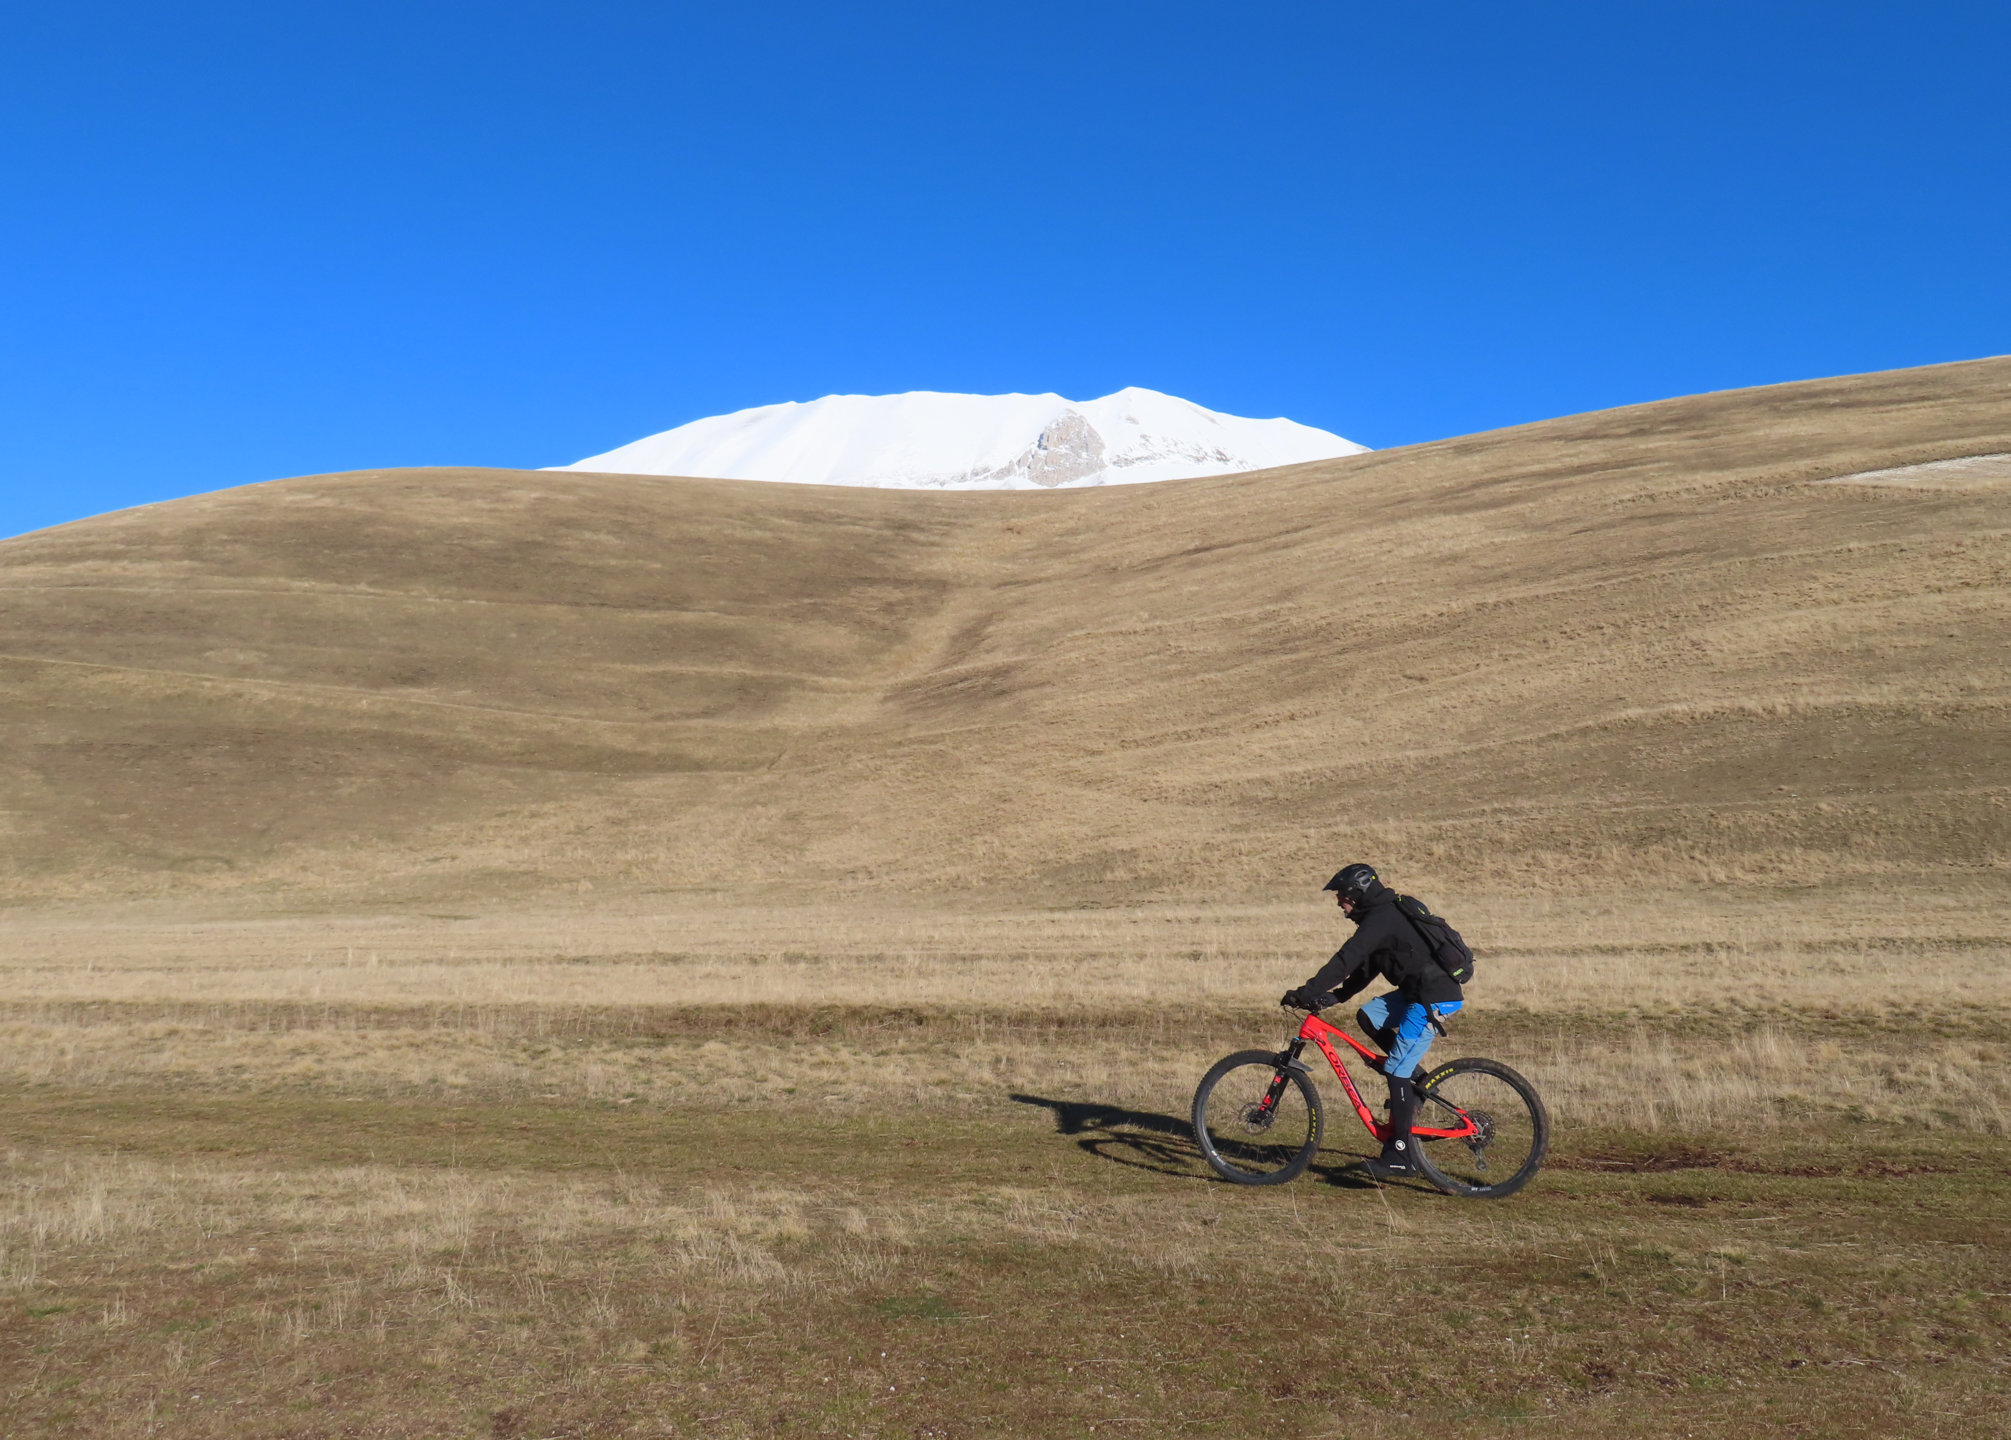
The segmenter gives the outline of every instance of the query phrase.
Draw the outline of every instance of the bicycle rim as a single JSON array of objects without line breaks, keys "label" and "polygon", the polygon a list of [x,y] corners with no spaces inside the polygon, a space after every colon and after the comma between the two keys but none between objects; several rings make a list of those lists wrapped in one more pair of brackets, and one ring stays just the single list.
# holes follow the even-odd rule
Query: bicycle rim
[{"label": "bicycle rim", "polygon": [[1460,1128],[1460,1111],[1474,1118],[1481,1134],[1471,1139],[1419,1139],[1416,1153],[1428,1179],[1446,1193],[1473,1198],[1498,1198],[1518,1191],[1538,1171],[1548,1146],[1549,1120],[1542,1101],[1528,1081],[1507,1066],[1488,1060],[1459,1059],[1433,1072],[1420,1083],[1420,1107],[1415,1124],[1420,1128]]},{"label": "bicycle rim", "polygon": [[[1218,1063],[1203,1080],[1194,1098],[1195,1135],[1207,1163],[1222,1177],[1239,1184],[1277,1184],[1290,1180],[1303,1171],[1317,1152],[1324,1122],[1316,1089],[1302,1070],[1279,1071],[1274,1055],[1259,1050],[1235,1054]],[[1284,1085],[1267,1105],[1266,1101],[1280,1076]]]}]

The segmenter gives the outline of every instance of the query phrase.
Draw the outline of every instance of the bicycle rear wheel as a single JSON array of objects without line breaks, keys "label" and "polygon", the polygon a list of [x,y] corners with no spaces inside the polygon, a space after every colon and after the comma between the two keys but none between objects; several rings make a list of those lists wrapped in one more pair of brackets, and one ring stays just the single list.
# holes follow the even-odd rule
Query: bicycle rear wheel
[{"label": "bicycle rear wheel", "polygon": [[1492,1060],[1463,1057],[1438,1068],[1418,1082],[1420,1105],[1415,1124],[1420,1128],[1460,1129],[1463,1123],[1454,1107],[1473,1118],[1481,1132],[1470,1140],[1418,1137],[1414,1152],[1426,1178],[1444,1193],[1469,1198],[1501,1198],[1521,1189],[1540,1167],[1547,1151],[1550,1124],[1546,1108],[1531,1083],[1512,1069]]},{"label": "bicycle rear wheel", "polygon": [[1210,1069],[1196,1090],[1192,1110],[1195,1138],[1208,1164],[1223,1178],[1238,1184],[1264,1185],[1285,1183],[1302,1173],[1318,1151],[1323,1131],[1323,1112],[1318,1091],[1303,1068],[1284,1068],[1274,1052],[1252,1050],[1230,1054]]}]

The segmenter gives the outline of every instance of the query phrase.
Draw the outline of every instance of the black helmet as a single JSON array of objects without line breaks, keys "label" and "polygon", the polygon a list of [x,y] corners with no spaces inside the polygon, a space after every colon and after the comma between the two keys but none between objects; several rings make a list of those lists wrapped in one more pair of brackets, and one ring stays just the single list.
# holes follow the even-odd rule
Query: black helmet
[{"label": "black helmet", "polygon": [[1371,890],[1378,888],[1381,882],[1374,869],[1365,863],[1356,862],[1346,865],[1329,880],[1322,889],[1337,892],[1342,900],[1360,904]]}]

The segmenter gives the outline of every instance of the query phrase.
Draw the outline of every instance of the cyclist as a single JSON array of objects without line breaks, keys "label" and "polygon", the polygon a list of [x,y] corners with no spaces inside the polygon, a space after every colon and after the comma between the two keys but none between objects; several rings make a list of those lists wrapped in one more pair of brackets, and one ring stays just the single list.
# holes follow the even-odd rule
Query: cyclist
[{"label": "cyclist", "polygon": [[1339,909],[1358,928],[1339,950],[1307,983],[1283,995],[1282,1004],[1315,1011],[1347,1000],[1380,976],[1396,988],[1369,1001],[1357,1013],[1359,1027],[1388,1053],[1381,1067],[1388,1085],[1390,1135],[1379,1157],[1364,1164],[1378,1178],[1408,1177],[1417,1173],[1411,1153],[1411,1132],[1419,1102],[1412,1080],[1431,1043],[1433,1020],[1463,1008],[1463,990],[1433,959],[1424,939],[1398,907],[1396,893],[1384,885],[1370,865],[1353,863],[1344,866],[1323,888],[1336,893]]}]

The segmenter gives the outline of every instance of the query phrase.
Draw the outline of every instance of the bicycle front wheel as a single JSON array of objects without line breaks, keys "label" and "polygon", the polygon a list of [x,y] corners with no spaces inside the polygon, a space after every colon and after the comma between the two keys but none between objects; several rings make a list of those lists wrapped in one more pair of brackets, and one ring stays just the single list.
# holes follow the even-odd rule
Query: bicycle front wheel
[{"label": "bicycle front wheel", "polygon": [[1195,1092],[1192,1115],[1196,1140],[1209,1166],[1224,1179],[1244,1185],[1282,1184],[1301,1174],[1317,1153],[1323,1132],[1323,1112],[1318,1091],[1303,1068],[1281,1066],[1276,1053],[1252,1050],[1230,1054],[1210,1069]]},{"label": "bicycle front wheel", "polygon": [[1472,1118],[1480,1133],[1466,1139],[1416,1137],[1415,1156],[1426,1178],[1444,1193],[1469,1198],[1501,1198],[1521,1189],[1540,1167],[1547,1151],[1550,1121],[1540,1096],[1526,1079],[1507,1066],[1491,1060],[1464,1057],[1436,1069],[1417,1083],[1420,1105],[1415,1124],[1418,1128],[1463,1129],[1462,1113]]}]

